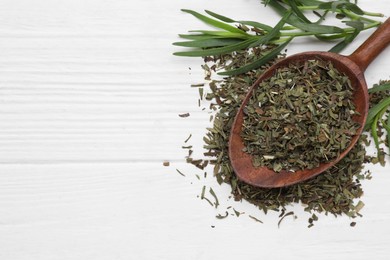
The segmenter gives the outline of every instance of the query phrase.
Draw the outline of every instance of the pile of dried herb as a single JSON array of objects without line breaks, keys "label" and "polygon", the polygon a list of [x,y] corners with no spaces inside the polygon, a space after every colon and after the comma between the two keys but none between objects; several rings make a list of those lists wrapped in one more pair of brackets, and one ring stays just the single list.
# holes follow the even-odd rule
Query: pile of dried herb
[{"label": "pile of dried herb", "polygon": [[[360,215],[359,211],[364,205],[362,201],[355,202],[363,193],[360,181],[371,178],[370,173],[362,171],[364,163],[368,160],[365,149],[361,140],[346,157],[326,172],[316,177],[302,183],[283,188],[276,188],[272,189],[255,187],[239,181],[231,166],[228,153],[228,144],[231,127],[235,116],[241,103],[250,87],[266,68],[270,66],[273,61],[259,69],[250,71],[246,73],[215,80],[212,79],[213,72],[234,64],[238,65],[249,59],[255,59],[264,54],[261,48],[254,48],[225,55],[204,58],[206,63],[201,67],[205,69],[210,88],[210,92],[206,94],[206,99],[210,101],[210,109],[215,111],[213,126],[209,128],[204,138],[205,155],[211,157],[210,162],[213,166],[213,172],[219,184],[225,183],[231,186],[231,191],[235,200],[245,200],[255,205],[265,213],[271,210],[280,211],[280,221],[286,216],[294,214],[293,212],[286,213],[286,206],[292,203],[300,203],[309,214],[309,228],[319,219],[316,213],[331,214],[335,216],[344,214],[353,218]],[[278,59],[284,58],[280,55]]]},{"label": "pile of dried herb", "polygon": [[245,145],[245,151],[252,156],[252,162],[255,167],[265,166],[277,172],[284,170],[293,172],[297,170],[310,169],[317,167],[322,163],[334,160],[344,151],[359,128],[359,124],[353,121],[352,116],[356,113],[353,101],[353,90],[349,78],[335,69],[330,62],[317,59],[303,62],[294,62],[285,67],[279,68],[274,75],[258,84],[253,91],[252,95],[244,109],[244,121],[241,136]]}]

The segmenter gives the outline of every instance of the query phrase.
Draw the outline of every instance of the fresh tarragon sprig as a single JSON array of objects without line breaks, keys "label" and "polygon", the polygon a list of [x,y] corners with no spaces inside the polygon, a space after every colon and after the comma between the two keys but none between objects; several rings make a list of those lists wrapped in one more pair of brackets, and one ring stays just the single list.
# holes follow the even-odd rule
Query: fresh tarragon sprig
[{"label": "fresh tarragon sprig", "polygon": [[[204,10],[206,14],[201,14],[195,11],[186,9],[182,9],[183,12],[188,13],[207,24],[215,28],[214,30],[192,30],[187,34],[180,34],[178,35],[186,41],[176,42],[172,43],[177,46],[192,48],[191,50],[175,52],[174,55],[180,56],[199,57],[211,56],[229,53],[257,46],[268,45],[274,45],[275,47],[258,60],[238,68],[218,73],[222,75],[237,75],[260,67],[270,60],[275,58],[294,38],[311,36],[323,41],[338,41],[336,45],[328,51],[335,52],[339,52],[355,39],[360,32],[381,25],[380,21],[371,19],[371,17],[382,17],[383,15],[379,13],[367,12],[363,10],[356,4],[348,0],[332,1],[304,0],[263,0],[264,4],[273,8],[281,15],[281,19],[276,25],[272,26],[255,21],[237,20],[224,16],[208,10]],[[342,27],[323,24],[326,17],[332,14],[342,21]],[[316,21],[310,20],[307,16],[308,11],[315,14],[319,17]]]},{"label": "fresh tarragon sprig", "polygon": [[[364,130],[370,133],[374,141],[375,146],[377,150],[377,156],[381,164],[384,165],[383,151],[380,147],[380,142],[385,142],[386,145],[390,150],[390,81],[382,81],[378,84],[376,84],[371,88],[367,91],[370,95],[370,108],[368,113]],[[385,131],[386,133],[386,139],[380,136]]]}]

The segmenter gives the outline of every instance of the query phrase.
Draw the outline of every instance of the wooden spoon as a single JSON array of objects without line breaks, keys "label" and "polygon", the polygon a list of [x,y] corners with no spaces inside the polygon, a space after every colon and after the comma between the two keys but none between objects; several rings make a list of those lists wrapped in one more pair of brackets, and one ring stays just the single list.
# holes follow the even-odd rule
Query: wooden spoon
[{"label": "wooden spoon", "polygon": [[[367,67],[390,42],[390,17],[354,52],[349,56],[345,56],[333,53],[325,52],[306,52],[294,55],[282,60],[275,64],[262,74],[250,89],[241,106],[235,118],[230,135],[229,148],[229,155],[232,166],[239,179],[254,186],[271,188],[288,186],[311,178],[323,172],[335,164],[345,156],[356,143],[363,129],[367,116],[369,104],[368,91],[364,76],[364,72]],[[254,167],[252,163],[252,157],[247,153],[243,152],[244,144],[240,135],[242,128],[244,117],[243,109],[245,108],[255,88],[263,81],[271,77],[278,68],[284,67],[293,62],[303,62],[312,59],[320,59],[331,62],[338,70],[348,76],[354,88],[354,94],[353,101],[360,116],[355,116],[353,119],[361,125],[356,134],[352,139],[350,145],[341,153],[339,157],[330,162],[320,164],[318,168],[300,170],[295,172],[282,171],[277,173],[266,167]]]}]

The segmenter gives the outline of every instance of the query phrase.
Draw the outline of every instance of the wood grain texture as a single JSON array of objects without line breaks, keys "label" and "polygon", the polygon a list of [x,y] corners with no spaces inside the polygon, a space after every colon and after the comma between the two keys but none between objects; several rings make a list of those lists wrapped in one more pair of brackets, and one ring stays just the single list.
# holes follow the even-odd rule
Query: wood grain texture
[{"label": "wood grain texture", "polygon": [[[307,216],[296,206],[298,220],[287,219],[277,228],[277,212],[264,216],[251,204],[235,202],[229,199],[229,187],[217,185],[211,175],[198,181],[194,174],[204,175],[199,171],[183,162],[186,153],[180,147],[191,132],[193,136],[188,143],[197,147],[195,156],[201,156],[202,136],[209,124],[209,113],[202,110],[206,103],[198,107],[198,89],[190,88],[190,84],[204,82],[199,59],[174,57],[171,53],[177,49],[170,44],[178,39],[176,35],[193,28],[204,28],[203,24],[180,12],[180,7],[198,10],[209,9],[238,19],[259,20],[275,24],[279,18],[261,6],[258,0],[225,1],[221,0],[158,1],[58,0],[1,0],[0,6],[0,259],[40,259],[230,259],[235,258],[258,259],[265,256],[275,259],[299,259],[316,255],[316,259],[389,259],[390,229],[388,223],[390,216],[390,179],[387,168],[369,166],[373,173],[373,180],[363,182],[365,193],[363,215],[355,228],[349,228],[350,218],[320,217],[319,223],[312,229],[307,229]],[[385,51],[366,71],[368,85],[389,77],[389,52]],[[198,198],[203,185],[212,186],[220,200],[221,208],[216,210]],[[318,45],[310,41],[300,40],[289,47],[289,54],[306,50],[327,49],[330,45]],[[390,9],[386,0],[362,1],[361,5],[366,9],[390,14]],[[214,217],[230,204],[246,214],[219,221]],[[361,35],[345,53],[349,54],[368,36],[369,32]],[[265,224],[259,224],[248,218],[249,214],[259,217]],[[180,118],[177,114],[190,112],[189,118]],[[164,159],[172,162],[168,168],[161,165]],[[187,177],[182,177],[175,171],[179,168]]]}]

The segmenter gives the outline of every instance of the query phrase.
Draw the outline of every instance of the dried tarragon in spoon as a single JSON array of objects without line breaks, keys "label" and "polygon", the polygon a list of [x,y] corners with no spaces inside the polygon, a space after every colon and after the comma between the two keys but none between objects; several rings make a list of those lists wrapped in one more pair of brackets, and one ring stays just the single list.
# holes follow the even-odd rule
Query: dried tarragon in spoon
[{"label": "dried tarragon in spoon", "polygon": [[253,94],[244,110],[244,121],[241,136],[245,145],[244,151],[252,156],[252,162],[255,167],[266,166],[276,172],[283,170],[292,171],[317,168],[320,163],[329,162],[337,158],[340,154],[350,143],[351,139],[357,132],[360,125],[353,120],[353,116],[357,114],[353,100],[353,90],[350,79],[333,67],[331,62],[318,59],[301,62],[295,62],[278,69],[273,76],[263,81],[253,90]]}]

